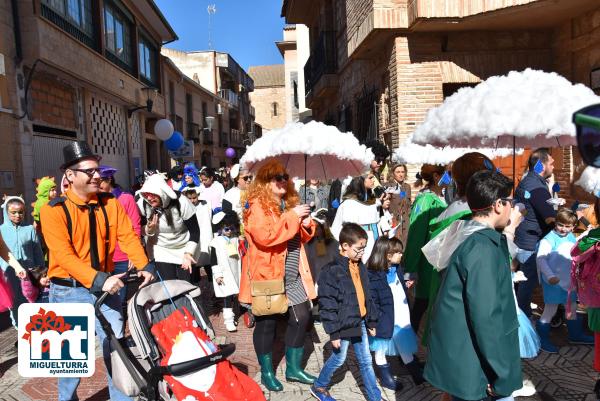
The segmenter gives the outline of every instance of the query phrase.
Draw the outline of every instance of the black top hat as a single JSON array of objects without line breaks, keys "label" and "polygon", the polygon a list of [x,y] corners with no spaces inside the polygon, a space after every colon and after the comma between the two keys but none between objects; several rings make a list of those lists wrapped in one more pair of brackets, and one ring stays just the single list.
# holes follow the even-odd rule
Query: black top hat
[{"label": "black top hat", "polygon": [[75,141],[64,147],[63,148],[63,154],[64,162],[60,167],[63,171],[82,160],[87,159],[95,159],[96,161],[100,161],[101,157],[93,153],[89,145],[86,141]]}]

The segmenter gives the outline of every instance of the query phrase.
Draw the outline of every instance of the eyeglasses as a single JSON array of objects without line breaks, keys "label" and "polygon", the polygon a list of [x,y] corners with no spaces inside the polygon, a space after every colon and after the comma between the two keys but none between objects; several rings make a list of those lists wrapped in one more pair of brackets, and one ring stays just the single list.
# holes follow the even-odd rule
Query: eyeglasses
[{"label": "eyeglasses", "polygon": [[252,180],[253,178],[253,176],[249,175],[247,176],[241,177],[241,179],[247,182]]},{"label": "eyeglasses", "polygon": [[288,174],[279,174],[272,177],[278,182],[289,181],[289,177],[290,178]]},{"label": "eyeglasses", "polygon": [[366,248],[366,246],[362,246],[364,247],[358,247],[360,248],[356,249],[353,247],[350,248],[357,254],[357,255],[363,253],[364,253],[364,252]]},{"label": "eyeglasses", "polygon": [[92,178],[95,174],[100,172],[100,169],[98,168],[79,169],[76,168],[70,168],[70,170],[77,172],[81,172],[85,174],[90,178]]},{"label": "eyeglasses", "polygon": [[508,202],[512,208],[513,207],[514,207],[517,202],[514,198],[501,198],[499,199],[503,202]]},{"label": "eyeglasses", "polygon": [[24,215],[24,211],[9,211],[8,213],[12,215],[22,215],[20,216]]}]

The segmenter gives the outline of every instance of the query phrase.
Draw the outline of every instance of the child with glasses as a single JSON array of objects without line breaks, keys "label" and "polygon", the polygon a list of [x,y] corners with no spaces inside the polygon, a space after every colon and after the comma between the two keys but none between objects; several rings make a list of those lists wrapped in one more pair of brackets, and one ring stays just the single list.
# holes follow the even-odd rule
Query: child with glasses
[{"label": "child with glasses", "polygon": [[377,385],[369,348],[369,336],[375,336],[379,314],[371,296],[367,269],[361,260],[367,244],[367,233],[356,223],[344,223],[339,234],[340,254],[336,255],[333,261],[323,267],[318,282],[318,292],[321,321],[326,332],[330,337],[333,352],[324,364],[319,376],[311,388],[311,394],[321,401],[336,401],[328,392],[333,374],[342,366],[345,361],[349,345],[353,346],[359,366],[365,392],[369,401],[381,401],[381,392]]},{"label": "child with glasses", "polygon": [[[538,273],[541,279],[545,306],[541,317],[537,324],[537,330],[540,337],[542,350],[551,353],[558,353],[558,348],[549,340],[550,323],[560,304],[563,304],[568,312],[567,326],[569,334],[569,342],[577,344],[594,344],[593,337],[586,335],[583,331],[583,322],[581,318],[576,312],[576,294],[572,291],[570,302],[568,302],[568,291],[571,281],[570,275],[572,262],[570,253],[577,240],[572,232],[578,221],[577,215],[568,208],[560,208],[556,215],[555,228],[542,239],[538,245],[537,260]],[[570,310],[566,307],[570,306]]]},{"label": "child with glasses", "polygon": [[234,211],[221,212],[216,213],[213,217],[213,225],[215,225],[216,236],[211,243],[211,256],[212,274],[214,293],[217,298],[223,298],[223,319],[226,329],[230,332],[234,332],[237,330],[234,310],[233,309],[235,301],[239,292],[239,286],[241,270],[241,260],[239,252],[239,238],[238,238],[240,226],[238,215]]}]

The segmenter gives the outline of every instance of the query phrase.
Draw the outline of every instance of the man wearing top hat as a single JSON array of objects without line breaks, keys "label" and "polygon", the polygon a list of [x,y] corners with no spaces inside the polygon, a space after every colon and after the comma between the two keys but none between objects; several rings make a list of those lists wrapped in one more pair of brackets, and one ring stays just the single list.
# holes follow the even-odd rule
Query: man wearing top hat
[{"label": "man wearing top hat", "polygon": [[[148,261],[143,248],[124,209],[111,193],[99,193],[100,181],[99,157],[93,153],[85,141],[77,141],[63,148],[64,163],[61,167],[69,184],[69,188],[62,197],[56,198],[41,208],[42,231],[49,250],[49,263],[48,276],[51,282],[49,298],[50,302],[68,303],[94,303],[102,292],[110,292],[101,310],[111,325],[117,337],[123,337],[123,323],[118,292],[124,285],[121,279],[124,274],[110,275],[114,268],[113,256],[117,242],[144,280],[142,286],[153,280],[153,264]],[[77,400],[76,392],[80,378],[58,378],[59,401]],[[105,361],[110,361],[110,345],[102,328],[97,321],[96,330],[102,345]],[[108,385],[111,400],[130,400],[115,388],[109,374]]]}]

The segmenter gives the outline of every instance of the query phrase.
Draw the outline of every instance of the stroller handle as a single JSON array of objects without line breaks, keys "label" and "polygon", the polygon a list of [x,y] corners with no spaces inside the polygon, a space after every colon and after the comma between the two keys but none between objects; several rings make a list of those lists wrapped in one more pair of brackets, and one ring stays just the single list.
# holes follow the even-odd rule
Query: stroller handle
[{"label": "stroller handle", "polygon": [[234,353],[236,348],[235,344],[230,343],[225,345],[218,351],[212,354],[199,358],[170,365],[162,366],[154,366],[149,373],[161,376],[163,375],[182,376],[196,372],[218,363],[225,359]]}]

